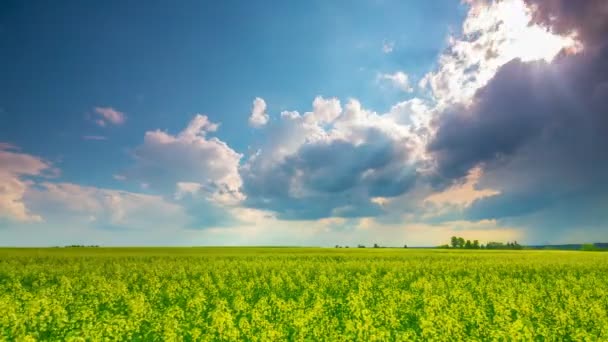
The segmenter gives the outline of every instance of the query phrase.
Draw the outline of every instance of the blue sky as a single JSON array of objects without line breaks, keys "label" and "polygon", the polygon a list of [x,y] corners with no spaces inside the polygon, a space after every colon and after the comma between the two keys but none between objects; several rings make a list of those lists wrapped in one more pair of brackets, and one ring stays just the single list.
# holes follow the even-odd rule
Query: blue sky
[{"label": "blue sky", "polygon": [[[606,72],[592,70],[604,62],[602,25],[585,27],[587,10],[604,10],[596,0],[571,8],[558,1],[411,1],[369,0],[261,4],[226,1],[85,2],[5,1],[0,6],[0,159],[3,170],[0,174],[0,243],[30,245],[97,243],[112,245],[149,244],[303,244],[324,245],[406,241],[413,245],[433,245],[456,233],[482,239],[513,239],[533,243],[607,239],[604,191],[598,185],[607,157],[597,146],[606,141],[595,129],[604,125],[602,95]],[[552,82],[538,85],[540,78],[559,77],[572,100],[558,108],[571,108],[552,116],[555,100],[564,98]],[[555,224],[563,208],[578,208],[564,227]],[[559,138],[566,135],[591,137],[589,142],[565,143]],[[565,18],[561,21],[543,20],[547,14]],[[517,88],[530,90],[511,101]],[[534,166],[534,159],[552,169]]]}]

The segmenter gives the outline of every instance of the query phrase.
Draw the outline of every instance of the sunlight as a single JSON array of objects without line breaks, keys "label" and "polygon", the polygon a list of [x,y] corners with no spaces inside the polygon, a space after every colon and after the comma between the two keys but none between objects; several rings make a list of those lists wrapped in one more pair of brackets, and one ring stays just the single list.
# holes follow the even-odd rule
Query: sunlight
[{"label": "sunlight", "polygon": [[571,52],[578,52],[582,47],[574,38],[574,33],[568,36],[561,36],[551,33],[547,28],[536,25],[530,25],[532,18],[532,9],[528,8],[522,1],[506,1],[501,3],[499,11],[502,23],[505,27],[506,41],[504,45],[504,53],[507,58],[519,58],[525,62],[537,60],[543,60],[550,63],[562,49],[566,49]]},{"label": "sunlight", "polygon": [[534,9],[527,6],[523,0],[505,0],[493,2],[479,1],[470,2],[471,7],[462,27],[462,37],[449,37],[449,48],[439,59],[439,69],[426,75],[420,82],[422,89],[429,85],[440,108],[453,103],[470,104],[476,91],[486,85],[503,65],[515,59],[520,59],[524,62],[543,60],[550,63],[562,50],[568,53],[576,53],[582,50],[583,46],[576,38],[576,31],[564,36],[552,33],[548,28],[532,23]]}]

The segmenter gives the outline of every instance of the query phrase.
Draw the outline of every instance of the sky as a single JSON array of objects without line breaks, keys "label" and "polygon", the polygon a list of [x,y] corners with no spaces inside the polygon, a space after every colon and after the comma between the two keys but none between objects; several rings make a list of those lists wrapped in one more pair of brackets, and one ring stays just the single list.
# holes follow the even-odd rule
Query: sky
[{"label": "sky", "polygon": [[517,241],[528,244],[608,242],[608,5],[604,0],[436,0],[430,1],[344,0],[262,3],[235,1],[106,1],[102,2],[11,0],[0,3],[0,246],[53,246],[87,244],[114,246],[273,245],[333,246],[337,245],[432,246],[448,243],[453,235],[482,241]]}]

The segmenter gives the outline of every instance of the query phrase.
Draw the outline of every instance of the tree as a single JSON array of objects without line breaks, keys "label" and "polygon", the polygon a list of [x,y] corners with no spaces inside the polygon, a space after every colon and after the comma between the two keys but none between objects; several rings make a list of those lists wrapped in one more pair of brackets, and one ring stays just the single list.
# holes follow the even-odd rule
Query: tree
[{"label": "tree", "polygon": [[408,248],[407,244],[404,244],[403,248]]},{"label": "tree", "polygon": [[376,248],[380,248],[380,246],[376,243],[375,242],[373,247]]},{"label": "tree", "polygon": [[458,248],[458,238],[456,236],[452,236],[451,239],[451,246],[454,248]]},{"label": "tree", "polygon": [[465,247],[467,249],[472,249],[472,244],[470,240],[466,240]]},{"label": "tree", "polygon": [[475,249],[479,249],[480,247],[479,241],[478,240],[474,240],[473,243],[472,248]]},{"label": "tree", "polygon": [[464,238],[460,237],[458,239],[458,247],[463,248],[465,246],[465,242]]}]

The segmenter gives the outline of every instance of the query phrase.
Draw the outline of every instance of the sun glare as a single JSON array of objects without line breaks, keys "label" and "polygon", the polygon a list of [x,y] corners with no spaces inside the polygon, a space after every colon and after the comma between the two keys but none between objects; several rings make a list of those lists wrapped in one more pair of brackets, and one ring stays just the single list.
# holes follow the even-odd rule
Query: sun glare
[{"label": "sun glare", "polygon": [[527,62],[540,60],[550,62],[562,51],[569,53],[579,52],[583,48],[581,43],[577,41],[575,31],[564,36],[553,33],[548,28],[535,23],[532,20],[535,9],[528,7],[522,0],[489,1],[472,1],[470,10],[463,24],[462,38],[450,37],[448,52],[441,57],[439,71],[427,74],[420,82],[421,87],[430,86],[440,106],[455,103],[469,104],[477,90],[487,84],[502,66],[512,60],[517,59]]},{"label": "sun glare", "polygon": [[581,48],[580,44],[576,41],[574,32],[568,36],[562,36],[554,34],[544,27],[535,24],[531,24],[533,9],[528,8],[521,0],[515,1],[505,1],[500,3],[498,13],[505,32],[504,52],[505,57],[509,59],[518,58],[525,62],[539,60],[543,60],[550,63],[563,48],[569,51],[577,51]]}]

